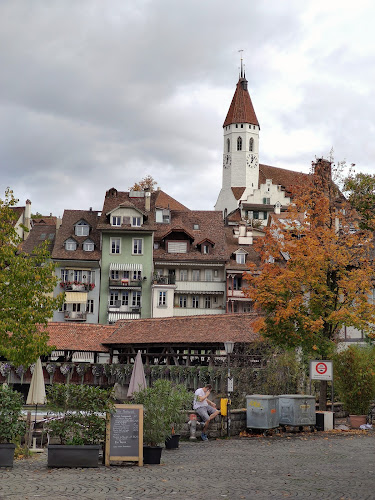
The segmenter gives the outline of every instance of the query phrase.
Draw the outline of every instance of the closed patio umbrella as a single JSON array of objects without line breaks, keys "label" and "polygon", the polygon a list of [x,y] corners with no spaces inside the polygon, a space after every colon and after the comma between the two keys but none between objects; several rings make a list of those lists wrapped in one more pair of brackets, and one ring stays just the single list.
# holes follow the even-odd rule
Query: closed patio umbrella
[{"label": "closed patio umbrella", "polygon": [[43,370],[40,358],[38,358],[33,372],[29,390],[26,403],[28,405],[36,405],[35,416],[35,421],[36,423],[37,406],[45,404],[46,400],[45,383],[44,381]]},{"label": "closed patio umbrella", "polygon": [[136,392],[143,390],[147,387],[145,375],[141,355],[141,351],[138,351],[133,368],[128,390],[127,397],[131,397],[135,391]]}]

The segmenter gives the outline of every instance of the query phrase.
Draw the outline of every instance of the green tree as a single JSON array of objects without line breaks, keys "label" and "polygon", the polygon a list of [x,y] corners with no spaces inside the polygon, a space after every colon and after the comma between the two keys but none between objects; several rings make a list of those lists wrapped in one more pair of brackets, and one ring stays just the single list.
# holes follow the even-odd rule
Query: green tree
[{"label": "green tree", "polygon": [[358,174],[348,176],[345,180],[344,185],[344,189],[348,196],[348,199],[352,207],[360,214],[361,218],[360,226],[365,229],[375,230],[375,174],[358,173]]},{"label": "green tree", "polygon": [[33,363],[41,355],[46,354],[52,350],[48,345],[48,334],[45,328],[48,319],[53,315],[53,311],[60,307],[63,301],[63,293],[57,298],[53,298],[52,295],[57,279],[53,274],[55,266],[49,259],[49,254],[45,243],[34,250],[32,257],[19,250],[21,239],[17,234],[15,227],[16,217],[12,207],[16,205],[18,201],[14,196],[13,192],[8,188],[5,193],[4,201],[0,199],[0,354],[16,365],[27,365]]},{"label": "green tree", "polygon": [[[334,351],[340,330],[345,326],[351,326],[361,330],[370,337],[374,336],[375,306],[369,303],[368,297],[373,287],[374,263],[371,258],[372,244],[372,232],[359,229],[355,216],[327,175],[322,175],[317,169],[296,192],[288,212],[279,217],[274,217],[272,225],[267,229],[266,234],[257,244],[262,260],[261,269],[253,269],[247,279],[248,287],[245,291],[253,300],[260,313],[256,326],[260,333],[282,347],[287,348],[301,347],[305,355],[319,359],[330,359]],[[324,410],[326,395],[326,384],[322,384],[320,407]]]}]

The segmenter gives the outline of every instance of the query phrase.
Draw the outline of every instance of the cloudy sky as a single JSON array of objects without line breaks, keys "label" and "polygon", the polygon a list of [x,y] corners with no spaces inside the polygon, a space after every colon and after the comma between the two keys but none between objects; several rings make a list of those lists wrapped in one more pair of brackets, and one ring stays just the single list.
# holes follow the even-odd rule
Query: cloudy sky
[{"label": "cloudy sky", "polygon": [[101,209],[106,190],[113,186],[124,191],[147,174],[152,175],[162,189],[192,209],[213,209],[221,186],[222,164],[222,126],[237,83],[241,48],[243,53],[250,93],[260,125],[260,162],[278,167],[307,172],[315,156],[328,157],[333,147],[335,161],[355,162],[357,171],[373,173],[375,104],[375,39],[373,33],[375,5],[371,0],[356,0],[355,5],[341,0],[239,0],[232,2],[221,0],[0,0],[0,198],[7,186],[12,187],[22,206],[27,198],[31,199],[33,213],[62,215],[64,209]]}]

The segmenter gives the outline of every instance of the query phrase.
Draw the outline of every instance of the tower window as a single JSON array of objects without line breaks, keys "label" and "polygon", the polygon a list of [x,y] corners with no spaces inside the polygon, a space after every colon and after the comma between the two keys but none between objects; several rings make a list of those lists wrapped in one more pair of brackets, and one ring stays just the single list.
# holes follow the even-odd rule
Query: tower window
[{"label": "tower window", "polygon": [[243,128],[243,124],[241,124],[241,128]]},{"label": "tower window", "polygon": [[242,149],[242,139],[243,138],[239,137],[237,139],[237,151],[241,151]]},{"label": "tower window", "polygon": [[230,150],[230,141],[231,140],[227,139],[227,151],[229,154]]},{"label": "tower window", "polygon": [[236,128],[238,128],[238,124],[236,124]]},{"label": "tower window", "polygon": [[249,151],[251,152],[253,151],[254,143],[254,139],[252,138],[250,138],[249,145]]}]

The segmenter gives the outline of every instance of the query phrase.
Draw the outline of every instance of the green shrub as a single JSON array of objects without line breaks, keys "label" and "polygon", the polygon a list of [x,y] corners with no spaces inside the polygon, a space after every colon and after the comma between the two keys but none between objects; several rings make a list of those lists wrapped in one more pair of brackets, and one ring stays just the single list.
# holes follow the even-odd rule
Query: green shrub
[{"label": "green shrub", "polygon": [[167,436],[171,434],[173,428],[177,428],[185,421],[186,417],[184,410],[192,409],[193,394],[187,390],[183,385],[173,385],[169,380],[159,379],[152,386],[133,394],[133,400],[135,404],[142,404],[144,407],[144,419],[143,423],[144,429],[144,444],[154,446],[164,442]]},{"label": "green shrub", "polygon": [[344,406],[345,410],[354,415],[365,415],[368,413],[371,401],[375,398],[375,348],[368,345],[366,346],[352,346],[338,353],[334,357],[334,378],[335,388]]},{"label": "green shrub", "polygon": [[0,386],[0,443],[7,443],[11,442],[21,435],[25,433],[25,422],[21,420],[22,414],[23,400],[22,393],[12,390],[8,385],[4,384]]},{"label": "green shrub", "polygon": [[114,407],[114,403],[111,391],[87,385],[63,384],[54,384],[47,388],[47,404],[50,411],[48,415],[51,419],[48,422],[46,427],[51,436],[59,439],[61,444],[72,444],[76,445],[93,444],[97,444],[105,439],[105,420],[106,412],[111,412]]}]

